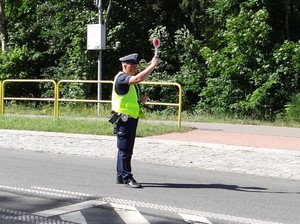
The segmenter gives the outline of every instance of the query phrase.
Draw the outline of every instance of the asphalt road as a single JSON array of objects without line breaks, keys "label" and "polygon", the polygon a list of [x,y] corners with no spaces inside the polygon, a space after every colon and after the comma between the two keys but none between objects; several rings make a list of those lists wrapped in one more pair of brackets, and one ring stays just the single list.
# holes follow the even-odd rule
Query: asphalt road
[{"label": "asphalt road", "polygon": [[[99,223],[100,218],[105,223],[125,223],[120,217],[125,209],[115,208],[121,205],[134,206],[145,220],[150,224],[175,223],[187,223],[178,215],[184,213],[203,218],[203,223],[224,224],[238,223],[265,224],[300,224],[300,182],[291,180],[219,172],[185,167],[178,167],[140,163],[133,163],[135,178],[144,185],[144,189],[131,189],[115,183],[115,160],[107,158],[97,158],[16,150],[0,148],[0,223],[33,223],[34,218],[40,218],[42,223],[57,223],[64,218],[69,218],[66,213],[60,216],[56,208],[79,205],[80,209],[73,209],[71,214],[72,218],[84,215],[86,223]],[[45,217],[51,209],[56,209],[53,216]],[[9,217],[8,213],[19,218],[18,222]],[[127,211],[136,214],[127,207]],[[83,209],[85,204],[89,209]],[[103,201],[108,204],[102,205]]]}]

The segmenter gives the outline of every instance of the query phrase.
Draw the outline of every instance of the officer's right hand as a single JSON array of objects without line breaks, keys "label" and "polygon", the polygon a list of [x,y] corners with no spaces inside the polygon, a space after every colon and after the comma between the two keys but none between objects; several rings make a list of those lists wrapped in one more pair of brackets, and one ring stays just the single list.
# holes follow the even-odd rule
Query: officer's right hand
[{"label": "officer's right hand", "polygon": [[156,67],[159,63],[160,61],[159,57],[158,56],[154,56],[151,61],[151,64]]}]

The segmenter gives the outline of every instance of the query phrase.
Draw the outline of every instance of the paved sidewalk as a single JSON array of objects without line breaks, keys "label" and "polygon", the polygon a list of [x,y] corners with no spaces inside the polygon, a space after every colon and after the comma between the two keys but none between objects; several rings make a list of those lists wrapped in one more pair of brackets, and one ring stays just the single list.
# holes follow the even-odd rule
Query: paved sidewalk
[{"label": "paved sidewalk", "polygon": [[228,124],[210,123],[206,123],[184,122],[183,125],[187,126],[191,126],[197,129],[186,133],[174,133],[157,136],[153,136],[152,138],[171,140],[191,141],[218,144],[234,145],[251,147],[264,148],[283,149],[296,150],[300,150],[300,128],[299,128],[268,126],[244,125]]},{"label": "paved sidewalk", "polygon": [[[136,139],[135,149],[133,161],[174,166],[181,166],[202,169],[235,173],[265,176],[300,181],[300,134],[293,136],[296,131],[300,133],[300,129],[291,130],[291,134],[284,130],[286,136],[270,135],[270,127],[266,133],[261,133],[255,131],[256,134],[251,133],[251,128],[243,126],[241,131],[237,125],[234,129],[230,130],[230,125],[225,127],[207,125],[202,128],[201,123],[193,123],[184,125],[193,125],[198,129],[186,133],[162,135]],[[0,130],[0,148],[30,150],[43,152],[68,154],[84,156],[110,158],[115,158],[117,152],[116,145],[116,140],[114,136],[103,136],[76,134],[5,130]],[[289,145],[290,140],[295,141],[294,147],[289,148]],[[273,139],[280,138],[284,144],[281,145]],[[264,145],[268,142],[272,142],[268,145]]]}]

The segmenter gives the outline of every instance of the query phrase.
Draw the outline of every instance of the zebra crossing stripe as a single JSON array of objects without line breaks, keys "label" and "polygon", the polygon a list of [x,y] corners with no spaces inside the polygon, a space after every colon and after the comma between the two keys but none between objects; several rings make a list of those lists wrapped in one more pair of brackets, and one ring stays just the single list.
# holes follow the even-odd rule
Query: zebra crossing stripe
[{"label": "zebra crossing stripe", "polygon": [[80,210],[89,208],[102,205],[105,204],[107,204],[107,202],[105,202],[97,200],[89,200],[91,201],[87,201],[70,205],[69,206],[65,206],[38,212],[32,214],[45,217],[60,215],[68,213],[71,213],[76,211],[80,211]]},{"label": "zebra crossing stripe", "polygon": [[211,222],[204,217],[197,216],[193,215],[183,214],[179,213],[179,215],[183,218],[185,222],[190,223],[195,223],[208,224],[212,224]]},{"label": "zebra crossing stripe", "polygon": [[6,209],[0,208],[0,219],[11,220],[16,220],[28,223],[50,224],[79,224],[76,222],[77,223],[61,220],[53,219],[45,217],[38,216],[31,214],[15,210],[10,209]]},{"label": "zebra crossing stripe", "polygon": [[144,217],[134,206],[124,205],[120,204],[110,203],[110,204],[118,214],[123,220],[125,223],[136,224],[150,224]]},{"label": "zebra crossing stripe", "polygon": [[70,213],[62,215],[59,216],[63,219],[62,220],[71,222],[83,224],[87,224],[87,223],[84,217],[81,212],[77,211],[77,212]]},{"label": "zebra crossing stripe", "polygon": [[82,200],[86,200],[87,199],[87,195],[83,196],[84,194],[74,192],[57,190],[47,188],[31,187],[31,189],[28,189],[20,187],[14,187],[2,185],[0,185],[0,190],[5,190],[21,192],[34,194],[38,194],[56,197],[61,198],[66,198]]}]

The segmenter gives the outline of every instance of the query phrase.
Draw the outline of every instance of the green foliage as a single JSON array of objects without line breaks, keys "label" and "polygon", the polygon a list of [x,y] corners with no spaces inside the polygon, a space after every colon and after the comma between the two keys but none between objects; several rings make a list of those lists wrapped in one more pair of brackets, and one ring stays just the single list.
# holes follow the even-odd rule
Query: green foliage
[{"label": "green foliage", "polygon": [[285,120],[291,122],[299,122],[300,124],[300,95],[299,93],[294,95],[291,98],[291,102],[289,102],[286,106],[284,116]]},{"label": "green foliage", "polygon": [[287,41],[274,50],[273,56],[274,60],[274,70],[272,76],[274,78],[275,84],[272,89],[268,97],[272,102],[273,111],[277,113],[284,111],[284,106],[290,101],[290,97],[298,93],[300,89],[300,69],[299,65],[300,61],[300,42],[295,43],[291,41]]},{"label": "green foliage", "polygon": [[[26,62],[30,61],[31,57],[31,53],[35,53],[30,51],[26,46],[21,46],[23,47],[17,47],[11,50],[9,48],[8,50],[5,54],[1,54],[0,57],[0,79],[2,80],[12,78],[22,78],[30,76],[31,75],[27,73],[30,71],[29,68],[28,64]],[[18,70],[21,68],[28,68],[28,70],[24,69],[23,71]]]},{"label": "green foliage", "polygon": [[282,111],[290,95],[298,91],[299,87],[299,43],[287,42],[282,45],[276,47],[273,53],[270,47],[270,38],[271,28],[268,24],[269,18],[267,10],[263,8],[256,11],[252,10],[254,1],[242,5],[241,10],[238,16],[232,17],[227,20],[226,29],[223,36],[226,41],[224,48],[219,48],[215,51],[205,47],[201,50],[208,67],[208,75],[207,86],[201,93],[202,100],[199,104],[200,109],[214,113],[216,111],[221,111],[225,113],[237,114],[240,116],[247,116],[258,119],[274,119],[277,113]]},{"label": "green foliage", "polygon": [[178,61],[181,66],[179,70],[175,75],[177,81],[182,85],[184,92],[183,108],[187,109],[196,104],[199,100],[199,91],[206,85],[205,83],[206,71],[205,73],[204,61],[201,55],[201,44],[199,40],[195,39],[194,35],[185,27],[176,31],[175,38],[175,47],[178,57]]},{"label": "green foliage", "polygon": [[[152,39],[154,35],[161,38],[160,57],[162,61],[148,81],[160,81],[179,82],[183,88],[183,108],[189,112],[196,112],[200,114],[228,114],[234,117],[246,117],[271,120],[285,111],[285,106],[292,96],[299,93],[300,55],[300,1],[270,0],[215,0],[211,1],[197,0],[140,0],[136,1],[120,0],[114,2],[108,15],[106,9],[109,1],[104,1],[103,14],[107,29],[107,50],[103,51],[103,78],[111,81],[120,68],[118,58],[126,54],[136,52],[143,59],[139,69],[144,69],[153,54]],[[50,1],[34,0],[5,0],[6,24],[8,32],[7,52],[0,52],[0,79],[16,78],[29,79],[52,79],[57,80],[68,79],[93,80],[97,79],[97,65],[98,51],[86,51],[86,24],[98,23],[98,11],[91,0],[54,0]],[[167,102],[177,101],[177,90],[172,88],[145,86],[146,91],[152,100]],[[96,95],[96,89],[79,84],[71,84],[61,89],[61,94],[69,98],[89,98]],[[53,95],[53,88],[50,84],[31,86],[27,89],[15,84],[7,87],[11,95],[21,90],[23,95],[46,96]],[[123,44],[121,49],[112,49],[117,40]],[[111,91],[104,89],[104,97],[108,98]],[[154,106],[153,110],[163,110],[164,108]]]},{"label": "green foliage", "polygon": [[[174,49],[172,41],[169,33],[166,28],[167,27],[162,26],[158,26],[154,29],[150,29],[149,33],[149,37],[148,41],[152,46],[152,41],[154,37],[160,37],[161,45],[159,49],[159,57],[162,59],[159,65],[146,81],[155,82],[176,82],[176,78],[172,74],[175,69],[172,61],[176,59],[176,55],[173,54]],[[141,85],[142,88],[151,101],[170,103],[178,102],[178,91],[177,87],[170,86],[150,85]],[[151,111],[156,110],[163,110],[166,108],[163,106],[147,106],[147,109]],[[148,62],[143,59],[140,63],[138,70],[141,70],[148,66]],[[154,51],[154,47],[152,50]]]},{"label": "green foliage", "polygon": [[[94,14],[90,9],[92,3],[87,4],[88,1],[80,1],[74,0],[72,1],[62,0],[39,2],[29,0],[16,2],[14,7],[9,8],[8,21],[9,41],[7,53],[1,56],[1,60],[0,73],[2,78],[45,79],[61,80],[64,79],[95,79],[92,65],[96,64],[92,57],[92,54],[88,54],[86,50],[86,24],[91,23],[94,18]],[[69,95],[78,97],[82,97],[84,89],[77,86]],[[45,96],[52,94],[52,90],[51,85],[48,85],[48,91],[41,93]],[[35,95],[40,95],[39,90],[31,92]]]},{"label": "green foliage", "polygon": [[[263,86],[268,79],[268,63],[269,53],[266,47],[268,46],[268,37],[270,29],[267,23],[268,17],[268,12],[264,9],[254,11],[248,7],[242,7],[238,16],[229,18],[226,25],[226,29],[222,36],[226,43],[225,47],[214,50],[204,47],[202,50],[202,54],[206,61],[208,68],[208,75],[207,86],[200,94],[202,99],[198,107],[207,111],[222,111],[226,113],[245,115],[250,115],[259,118],[263,118],[263,113],[253,114],[256,106],[261,107],[260,102],[256,101],[258,93],[263,93],[255,90]],[[254,97],[251,96],[255,93]]]}]

